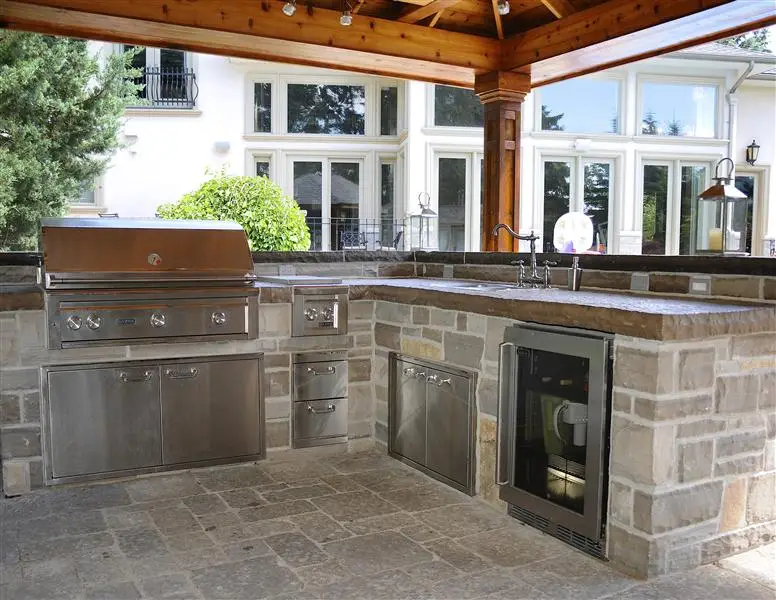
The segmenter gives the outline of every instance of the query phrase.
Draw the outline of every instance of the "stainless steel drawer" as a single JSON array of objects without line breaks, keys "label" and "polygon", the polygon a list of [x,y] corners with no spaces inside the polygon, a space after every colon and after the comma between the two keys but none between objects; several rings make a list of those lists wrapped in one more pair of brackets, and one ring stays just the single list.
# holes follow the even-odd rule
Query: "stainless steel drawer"
[{"label": "stainless steel drawer", "polygon": [[328,443],[337,443],[347,436],[347,423],[348,413],[347,398],[338,398],[338,399],[298,402],[294,403],[294,447],[302,447],[313,445],[320,445]]},{"label": "stainless steel drawer", "polygon": [[337,361],[311,362],[294,365],[294,401],[322,400],[332,398],[346,397],[348,384],[348,364],[346,360],[335,360]]}]

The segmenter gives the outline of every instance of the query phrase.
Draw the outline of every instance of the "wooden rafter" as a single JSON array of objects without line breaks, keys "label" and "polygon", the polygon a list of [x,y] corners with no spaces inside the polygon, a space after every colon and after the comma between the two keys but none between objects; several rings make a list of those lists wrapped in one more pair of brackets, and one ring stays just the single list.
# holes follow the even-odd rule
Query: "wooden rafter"
[{"label": "wooden rafter", "polygon": [[[430,57],[426,59],[392,56],[373,52],[339,48],[333,45],[299,42],[288,40],[282,42],[266,36],[205,29],[197,27],[62,9],[4,0],[0,4],[0,22],[4,27],[40,33],[155,47],[171,47],[212,54],[338,69],[468,87],[473,86],[476,71],[472,66],[448,65]],[[297,11],[294,21],[308,23],[307,11]],[[114,0],[112,5],[136,6],[152,3],[121,2]],[[432,30],[428,33],[450,34],[450,32]],[[361,19],[354,19],[353,25],[347,29],[355,28]],[[475,36],[465,35],[465,39],[479,40]],[[322,11],[316,8],[315,15],[319,16]],[[487,71],[488,67],[479,67],[481,72]],[[497,48],[492,57],[498,59]],[[427,32],[426,27],[416,27]]]},{"label": "wooden rafter", "polygon": [[491,0],[492,4],[492,8],[498,36],[500,40],[504,39],[503,26],[502,19],[498,9],[498,0]]},{"label": "wooden rafter", "polygon": [[613,49],[622,48],[632,52],[623,36],[636,36],[628,40],[640,39],[644,41],[637,53],[656,50],[653,55],[661,53],[660,48],[674,47],[678,44],[692,45],[694,40],[736,25],[776,16],[773,6],[770,2],[739,0],[611,0],[602,4],[573,14],[558,22],[540,26],[507,39],[502,44],[502,69],[515,69],[555,57],[560,57],[610,41]]},{"label": "wooden rafter", "polygon": [[399,18],[398,21],[402,23],[416,23],[440,11],[451,7],[461,1],[459,0],[434,0],[426,5],[413,9]]},{"label": "wooden rafter", "polygon": [[541,0],[542,4],[550,10],[556,18],[564,18],[577,11],[576,10],[573,5],[567,0]]},{"label": "wooden rafter", "polygon": [[436,13],[432,19],[429,24],[430,29],[431,28],[435,27],[437,23],[441,17],[445,10],[441,10]]},{"label": "wooden rafter", "polygon": [[365,0],[358,0],[354,7],[352,9],[352,15],[356,15],[359,12],[363,5]]}]

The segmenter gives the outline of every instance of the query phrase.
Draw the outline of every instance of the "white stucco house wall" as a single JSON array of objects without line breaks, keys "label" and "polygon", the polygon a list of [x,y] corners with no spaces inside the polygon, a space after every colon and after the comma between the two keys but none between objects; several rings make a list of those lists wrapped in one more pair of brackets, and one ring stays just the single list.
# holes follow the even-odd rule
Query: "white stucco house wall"
[{"label": "white stucco house wall", "polygon": [[[208,178],[209,170],[248,175],[265,173],[309,211],[317,248],[332,249],[363,242],[373,247],[390,245],[405,216],[418,212],[418,197],[428,194],[431,208],[439,214],[437,243],[440,250],[479,250],[483,133],[470,92],[427,84],[286,65],[149,48],[138,60],[150,70],[146,106],[127,110],[123,133],[125,147],[116,154],[108,171],[71,211],[75,214],[117,213],[122,217],[151,217],[161,203],[173,202]],[[595,212],[597,249],[612,253],[687,253],[687,230],[691,198],[711,183],[716,163],[727,155],[735,161],[737,181],[751,196],[751,254],[763,255],[776,230],[776,56],[708,43],[699,47],[535,90],[526,98],[522,121],[521,232],[535,231],[546,237],[554,218],[570,209]],[[755,139],[761,148],[755,165],[745,162],[746,146]],[[121,51],[120,46],[94,43],[96,52]],[[343,234],[343,230],[364,232],[358,242]],[[543,125],[542,106],[549,113]]]}]

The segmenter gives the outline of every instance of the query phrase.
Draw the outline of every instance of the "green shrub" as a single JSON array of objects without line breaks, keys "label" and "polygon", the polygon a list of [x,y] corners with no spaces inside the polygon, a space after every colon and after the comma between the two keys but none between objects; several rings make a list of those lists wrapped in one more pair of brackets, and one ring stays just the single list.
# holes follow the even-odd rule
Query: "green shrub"
[{"label": "green shrub", "polygon": [[264,177],[229,176],[222,172],[206,182],[196,191],[186,194],[176,203],[161,205],[157,211],[158,216],[165,219],[185,219],[228,220],[236,222],[245,229],[252,251],[283,251],[308,250],[310,246],[310,234],[302,211],[294,200],[284,195],[279,185]]}]

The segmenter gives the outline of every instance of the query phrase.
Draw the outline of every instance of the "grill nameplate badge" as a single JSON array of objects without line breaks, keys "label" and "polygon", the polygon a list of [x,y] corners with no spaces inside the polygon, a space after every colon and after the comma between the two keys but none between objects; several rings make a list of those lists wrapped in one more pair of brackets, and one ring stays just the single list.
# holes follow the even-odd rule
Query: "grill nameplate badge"
[{"label": "grill nameplate badge", "polygon": [[158,253],[152,252],[147,257],[147,261],[149,265],[153,266],[157,266],[161,264],[162,262],[162,258]]}]

